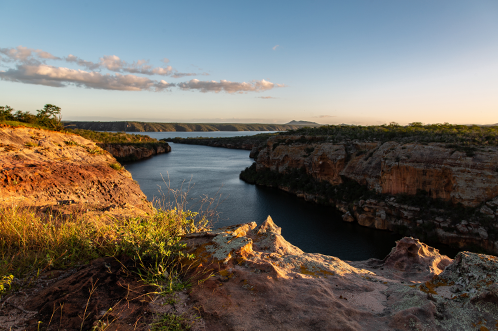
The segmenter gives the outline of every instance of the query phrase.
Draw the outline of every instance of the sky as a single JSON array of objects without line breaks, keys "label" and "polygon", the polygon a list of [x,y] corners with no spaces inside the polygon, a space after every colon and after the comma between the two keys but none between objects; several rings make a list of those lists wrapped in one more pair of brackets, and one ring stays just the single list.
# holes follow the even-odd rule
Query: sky
[{"label": "sky", "polygon": [[469,124],[498,124],[498,0],[440,0],[256,1],[28,1],[0,1],[2,24],[0,31],[0,104],[34,113],[48,103],[62,107],[63,120],[130,120],[168,122],[286,123],[292,120],[304,120],[327,124],[350,124],[373,125],[394,122],[405,125],[411,122]]}]

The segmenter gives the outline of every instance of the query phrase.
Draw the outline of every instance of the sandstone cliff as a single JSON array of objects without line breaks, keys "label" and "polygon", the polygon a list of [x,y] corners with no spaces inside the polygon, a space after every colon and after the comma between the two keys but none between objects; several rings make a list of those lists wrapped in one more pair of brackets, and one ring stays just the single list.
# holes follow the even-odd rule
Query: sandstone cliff
[{"label": "sandstone cliff", "polygon": [[153,156],[158,154],[167,153],[171,152],[171,147],[165,141],[160,143],[136,144],[108,143],[110,144],[98,143],[98,146],[102,148],[110,153],[120,162],[124,162],[135,161]]},{"label": "sandstone cliff", "polygon": [[[351,141],[340,143],[327,142],[316,137],[292,136],[278,136],[268,140],[265,146],[260,149],[256,159],[255,172],[262,175],[266,170],[274,174],[289,174],[298,170],[303,172],[314,182],[300,187],[281,181],[274,185],[312,201],[320,201],[333,204],[344,213],[343,219],[350,222],[357,221],[360,225],[403,232],[431,240],[463,247],[471,245],[498,255],[498,146],[482,146],[469,152],[454,146],[438,143],[359,142]],[[343,195],[341,190],[348,190],[351,185],[359,187],[355,194]],[[317,190],[317,183],[329,184],[328,190]],[[442,207],[435,202],[447,202]],[[252,181],[261,184],[266,183],[256,180]]]},{"label": "sandstone cliff", "polygon": [[129,172],[122,168],[110,154],[97,146],[93,142],[76,135],[22,127],[16,128],[5,126],[0,128],[0,205],[15,205],[57,208],[62,205],[69,205],[86,210],[109,210],[134,213],[147,212],[151,210],[150,204],[138,185],[132,178]]}]

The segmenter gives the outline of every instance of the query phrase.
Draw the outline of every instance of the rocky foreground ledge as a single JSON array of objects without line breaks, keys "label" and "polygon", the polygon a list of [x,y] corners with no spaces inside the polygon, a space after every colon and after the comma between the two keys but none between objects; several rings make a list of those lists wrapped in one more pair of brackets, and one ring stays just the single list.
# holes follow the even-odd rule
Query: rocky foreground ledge
[{"label": "rocky foreground ledge", "polygon": [[453,260],[416,239],[406,237],[397,242],[396,246],[384,260],[373,259],[359,262],[347,262],[331,256],[306,253],[289,243],[282,237],[280,228],[269,218],[259,227],[254,222],[225,228],[211,232],[193,234],[185,237],[191,251],[203,257],[205,263],[216,267],[216,276],[209,279],[201,286],[194,287],[190,294],[190,305],[201,310],[206,330],[491,330],[496,328],[498,321],[498,260],[493,256],[461,252]]},{"label": "rocky foreground ledge", "polygon": [[[350,262],[326,255],[306,253],[289,243],[282,237],[280,228],[269,218],[258,227],[255,222],[227,227],[213,231],[185,235],[183,239],[189,251],[201,258],[201,264],[190,268],[185,276],[193,287],[165,298],[127,271],[130,261],[111,258],[94,260],[90,265],[66,271],[51,271],[40,276],[32,286],[12,294],[0,301],[0,324],[10,330],[37,330],[37,321],[43,320],[46,326],[56,307],[64,307],[64,314],[56,313],[56,322],[50,329],[80,330],[82,323],[82,307],[87,307],[85,325],[102,326],[102,321],[108,321],[106,330],[150,330],[150,325],[161,316],[171,314],[189,319],[193,330],[414,330],[495,330],[498,324],[498,259],[492,256],[461,251],[453,260],[416,239],[407,237],[400,240],[385,259]],[[90,298],[87,292],[94,287],[97,279],[100,285]]]}]

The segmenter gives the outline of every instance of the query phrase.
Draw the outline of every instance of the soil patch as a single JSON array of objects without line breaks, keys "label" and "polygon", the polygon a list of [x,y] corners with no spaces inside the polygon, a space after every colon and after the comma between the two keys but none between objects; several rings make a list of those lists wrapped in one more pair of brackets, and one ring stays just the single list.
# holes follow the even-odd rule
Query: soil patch
[{"label": "soil patch", "polygon": [[4,300],[0,312],[0,321],[6,329],[20,330],[88,330],[95,326],[101,327],[107,330],[146,330],[153,318],[153,314],[149,309],[149,304],[154,297],[155,288],[144,284],[134,271],[133,261],[128,258],[120,260],[113,258],[101,258],[94,261],[90,264],[68,272],[50,272],[40,277],[32,288],[23,292],[24,296],[17,293]]}]

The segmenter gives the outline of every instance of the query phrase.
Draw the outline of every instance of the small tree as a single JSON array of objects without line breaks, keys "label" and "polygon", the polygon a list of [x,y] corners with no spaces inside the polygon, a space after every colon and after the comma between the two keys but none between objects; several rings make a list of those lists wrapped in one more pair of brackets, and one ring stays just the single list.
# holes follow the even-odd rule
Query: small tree
[{"label": "small tree", "polygon": [[11,113],[15,110],[14,109],[7,105],[4,107],[5,106],[0,106],[0,120],[5,121],[14,120],[14,115]]},{"label": "small tree", "polygon": [[15,112],[13,116],[14,120],[21,122],[28,123],[34,123],[37,121],[37,117],[27,111],[23,112],[19,110]]},{"label": "small tree", "polygon": [[41,124],[53,129],[59,130],[63,128],[61,121],[62,117],[61,116],[61,108],[51,104],[46,104],[42,110],[37,110],[37,114],[36,116]]}]

